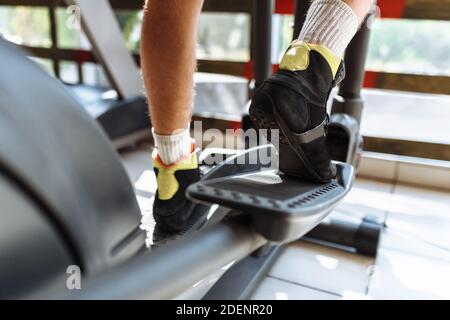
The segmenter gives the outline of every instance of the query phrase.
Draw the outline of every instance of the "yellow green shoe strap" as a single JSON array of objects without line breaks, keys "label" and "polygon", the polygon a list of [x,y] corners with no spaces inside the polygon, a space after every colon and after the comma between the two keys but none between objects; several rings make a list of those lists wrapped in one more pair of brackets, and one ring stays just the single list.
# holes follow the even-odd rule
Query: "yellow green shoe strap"
[{"label": "yellow green shoe strap", "polygon": [[315,51],[321,54],[325,58],[329,65],[333,75],[333,78],[335,78],[340,65],[342,60],[327,48],[325,46],[316,44],[308,44],[304,42],[296,40],[291,45],[286,51],[280,64],[280,69],[283,70],[298,71],[305,70],[309,67],[310,51]]},{"label": "yellow green shoe strap", "polygon": [[158,169],[157,179],[158,193],[158,198],[161,200],[169,200],[175,195],[179,188],[179,184],[174,173],[178,171],[196,169],[198,166],[197,155],[194,153],[189,156],[181,160],[175,164],[168,166],[163,165],[158,159],[153,158],[153,164],[154,168]]}]

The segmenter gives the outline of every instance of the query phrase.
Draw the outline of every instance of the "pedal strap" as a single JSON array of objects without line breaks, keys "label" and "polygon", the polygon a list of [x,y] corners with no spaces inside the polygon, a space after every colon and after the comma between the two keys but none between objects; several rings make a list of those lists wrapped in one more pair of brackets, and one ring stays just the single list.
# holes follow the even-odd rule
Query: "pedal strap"
[{"label": "pedal strap", "polygon": [[[286,137],[289,143],[296,147],[291,147],[293,152],[297,155],[298,159],[302,161],[302,166],[309,174],[314,180],[319,181],[323,181],[322,177],[317,173],[314,167],[305,154],[304,154],[302,146],[308,144],[321,138],[326,136],[327,128],[329,121],[328,114],[322,123],[312,129],[307,131],[303,133],[297,134],[291,131],[284,120],[279,114],[275,107],[273,114],[279,125],[282,131]],[[299,165],[298,163],[295,165]]]},{"label": "pedal strap", "polygon": [[[329,116],[327,115],[323,122],[317,126],[303,133],[297,134],[290,131],[290,137],[295,139],[299,144],[307,144],[312,142],[322,137],[326,136],[327,128],[329,121]],[[274,115],[278,123],[282,123],[284,128],[288,129],[285,123],[283,118],[281,117],[276,109],[274,109]]]}]

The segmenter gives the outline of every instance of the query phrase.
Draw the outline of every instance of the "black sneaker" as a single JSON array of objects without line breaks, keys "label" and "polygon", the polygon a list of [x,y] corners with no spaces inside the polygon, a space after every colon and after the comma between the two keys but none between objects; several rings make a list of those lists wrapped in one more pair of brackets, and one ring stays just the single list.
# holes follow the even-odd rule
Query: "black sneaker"
[{"label": "black sneaker", "polygon": [[153,214],[156,224],[153,236],[153,245],[158,246],[186,235],[189,233],[199,229],[206,221],[206,217],[209,208],[192,202],[186,198],[185,192],[188,186],[200,180],[200,173],[197,158],[197,154],[194,152],[187,157],[169,166],[163,164],[156,151],[153,152],[153,165],[158,186],[153,206]]},{"label": "black sneaker", "polygon": [[315,182],[325,183],[329,181],[336,176],[336,169],[331,160],[326,144],[326,129],[328,122],[328,117],[326,107],[328,98],[333,87],[342,80],[345,74],[343,61],[324,46],[294,41],[285,53],[280,66],[280,70],[265,81],[256,91],[250,107],[250,117],[258,129],[269,129],[268,138],[271,142],[270,129],[279,129],[280,140],[279,144],[280,170],[287,174],[297,176]]}]

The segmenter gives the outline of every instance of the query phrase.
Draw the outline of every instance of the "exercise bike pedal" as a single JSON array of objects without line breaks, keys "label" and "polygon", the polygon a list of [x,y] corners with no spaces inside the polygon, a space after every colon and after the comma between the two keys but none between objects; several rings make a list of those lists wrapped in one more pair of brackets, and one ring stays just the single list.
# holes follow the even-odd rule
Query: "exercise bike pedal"
[{"label": "exercise bike pedal", "polygon": [[[307,182],[295,177],[288,176],[275,169],[262,165],[247,165],[240,161],[239,157],[247,157],[256,152],[261,152],[261,148],[274,148],[271,146],[264,146],[248,150],[230,158],[221,165],[211,170],[204,179],[188,188],[187,194],[192,200],[210,204],[217,204],[251,216],[254,229],[271,242],[280,243],[294,241],[308,232],[323,220],[340,202],[350,190],[354,179],[354,171],[352,166],[344,163],[335,162],[338,173],[336,179],[324,184]],[[232,174],[220,174],[222,170]]]}]

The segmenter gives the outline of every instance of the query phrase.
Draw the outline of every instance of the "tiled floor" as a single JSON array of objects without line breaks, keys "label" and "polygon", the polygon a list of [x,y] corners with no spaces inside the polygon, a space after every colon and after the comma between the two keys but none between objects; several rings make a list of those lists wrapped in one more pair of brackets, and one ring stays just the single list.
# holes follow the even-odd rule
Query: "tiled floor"
[{"label": "tiled floor", "polygon": [[373,214],[386,216],[387,228],[382,236],[381,243],[376,260],[355,255],[302,242],[291,244],[276,263],[265,280],[254,295],[254,299],[412,299],[450,299],[450,196],[448,192],[427,190],[408,186],[393,185],[367,180],[358,180],[350,195],[344,201],[339,208],[352,213],[357,214],[363,211]]},{"label": "tiled floor", "polygon": [[[254,294],[253,299],[450,299],[450,194],[446,192],[358,179],[350,194],[339,207],[339,211],[354,215],[371,214],[386,219],[387,227],[383,235],[376,260],[361,256],[304,242],[296,242],[287,247]],[[135,186],[141,207],[146,212],[151,205],[150,195],[154,192],[155,180],[150,167],[149,151],[135,151],[122,154],[126,168]]]}]

